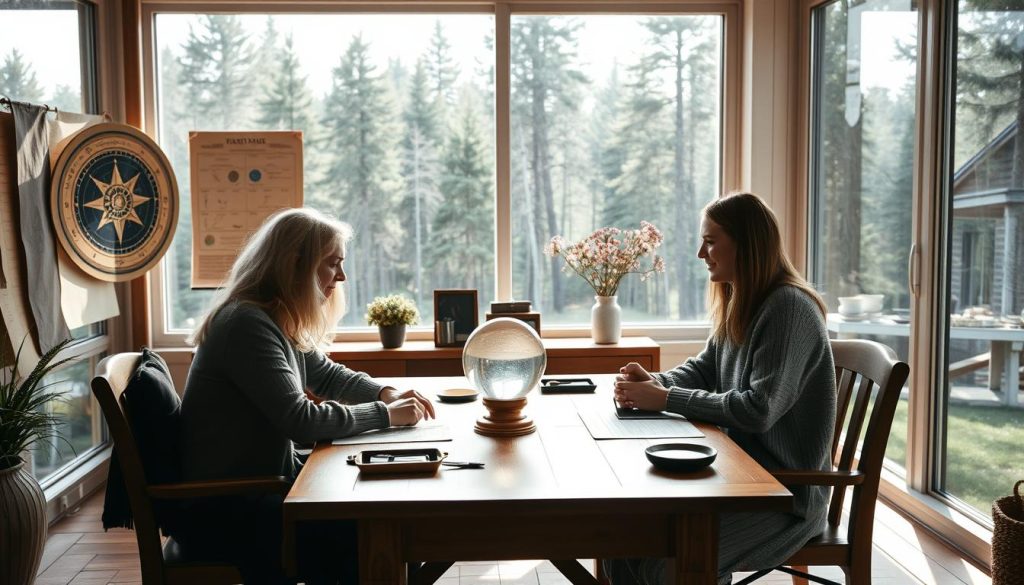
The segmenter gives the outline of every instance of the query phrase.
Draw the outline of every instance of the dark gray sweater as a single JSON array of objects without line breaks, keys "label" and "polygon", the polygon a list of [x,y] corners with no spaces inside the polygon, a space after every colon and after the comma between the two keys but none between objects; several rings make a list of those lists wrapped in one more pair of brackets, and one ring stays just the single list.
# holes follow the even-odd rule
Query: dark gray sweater
[{"label": "dark gray sweater", "polygon": [[[834,365],[824,319],[813,299],[795,287],[780,287],[768,296],[751,322],[745,342],[739,346],[712,338],[700,354],[672,370],[655,376],[669,389],[668,410],[724,427],[732,439],[766,469],[831,470],[830,449],[836,413],[836,389]],[[769,559],[785,557],[823,529],[829,492],[825,487],[800,488],[790,488],[794,495],[794,513],[798,520],[791,529],[774,540],[780,546],[751,553]],[[749,559],[753,566],[769,566],[758,559]]]},{"label": "dark gray sweater", "polygon": [[[186,480],[218,479],[238,477],[281,475],[293,480],[299,469],[292,442],[307,443],[341,437],[389,426],[389,417],[385,404],[376,400],[382,387],[363,373],[355,372],[331,361],[320,351],[302,353],[296,349],[266,312],[254,305],[234,302],[227,305],[215,316],[205,340],[198,348],[189,372],[181,407],[183,474]],[[317,404],[308,399],[304,392],[306,388],[325,401]]]}]

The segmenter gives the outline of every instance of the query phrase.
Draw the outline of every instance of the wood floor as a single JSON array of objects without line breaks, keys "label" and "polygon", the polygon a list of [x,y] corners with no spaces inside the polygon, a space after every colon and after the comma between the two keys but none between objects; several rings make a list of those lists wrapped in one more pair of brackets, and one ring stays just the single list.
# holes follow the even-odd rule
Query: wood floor
[{"label": "wood floor", "polygon": [[[103,499],[102,492],[87,499],[84,505],[51,527],[36,585],[97,585],[142,583],[136,545],[133,531],[119,529],[103,532],[100,520]],[[922,529],[916,527],[880,502],[876,514],[872,583],[879,585],[991,585],[991,579]],[[561,585],[570,583],[547,561],[458,562],[437,584],[442,585]],[[791,584],[787,575],[771,574],[758,582],[767,585]],[[842,581],[839,570],[815,569],[813,573]]]}]

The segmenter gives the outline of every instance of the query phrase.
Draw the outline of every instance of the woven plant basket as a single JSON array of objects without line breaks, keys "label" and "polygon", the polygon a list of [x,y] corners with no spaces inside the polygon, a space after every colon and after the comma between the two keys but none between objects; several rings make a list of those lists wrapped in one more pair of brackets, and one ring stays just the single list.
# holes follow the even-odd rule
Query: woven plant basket
[{"label": "woven plant basket", "polygon": [[992,585],[1024,585],[1024,502],[1020,493],[1020,486],[1024,483],[1022,479],[1014,485],[1014,495],[999,498],[993,503],[992,512],[994,527],[992,541]]}]

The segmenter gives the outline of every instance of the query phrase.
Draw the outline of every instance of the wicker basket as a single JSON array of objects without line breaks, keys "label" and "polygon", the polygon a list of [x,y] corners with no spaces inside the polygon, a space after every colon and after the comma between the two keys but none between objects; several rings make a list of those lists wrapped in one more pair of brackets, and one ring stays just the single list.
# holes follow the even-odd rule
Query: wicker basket
[{"label": "wicker basket", "polygon": [[994,524],[992,543],[992,585],[1024,585],[1024,502],[1020,493],[1020,486],[1024,483],[1022,479],[1014,485],[1014,495],[997,499],[993,504],[992,513]]}]

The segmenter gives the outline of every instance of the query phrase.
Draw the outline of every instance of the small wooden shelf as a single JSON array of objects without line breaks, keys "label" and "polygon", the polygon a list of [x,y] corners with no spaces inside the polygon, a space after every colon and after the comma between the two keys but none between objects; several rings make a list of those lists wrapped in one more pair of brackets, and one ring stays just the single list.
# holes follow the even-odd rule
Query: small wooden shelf
[{"label": "small wooden shelf", "polygon": [[[461,360],[462,347],[435,347],[430,340],[406,341],[400,349],[383,349],[378,341],[332,343],[327,352],[331,359],[353,369],[378,377],[407,376],[454,376],[463,375]],[[548,354],[546,375],[614,373],[627,362],[635,361],[650,371],[660,371],[660,346],[649,337],[624,337],[615,345],[597,345],[589,338],[558,338],[542,339]]]}]

